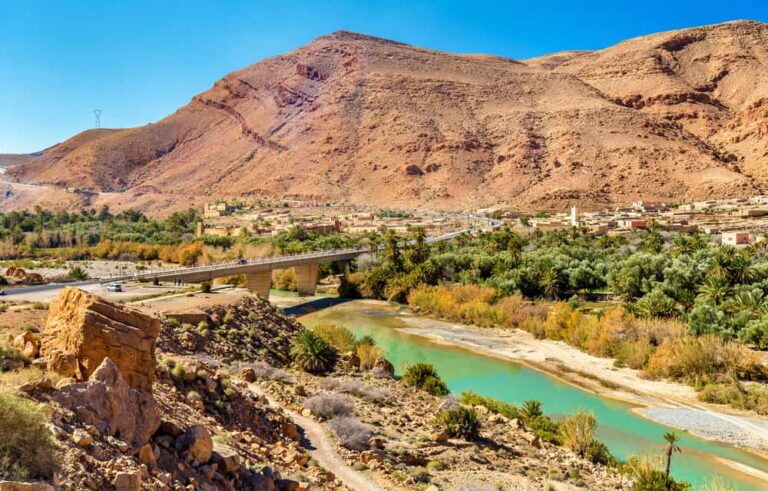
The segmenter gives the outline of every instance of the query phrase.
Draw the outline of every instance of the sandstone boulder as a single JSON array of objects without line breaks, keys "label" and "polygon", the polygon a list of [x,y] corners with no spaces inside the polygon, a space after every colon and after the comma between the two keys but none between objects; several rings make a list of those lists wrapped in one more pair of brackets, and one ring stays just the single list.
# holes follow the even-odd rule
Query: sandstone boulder
[{"label": "sandstone boulder", "polygon": [[131,387],[151,390],[154,373],[156,340],[162,327],[160,321],[141,312],[106,300],[78,289],[66,288],[50,306],[45,329],[41,337],[40,352],[44,357],[55,350],[75,355],[77,361],[76,376],[79,380],[88,379],[105,358],[110,357]]},{"label": "sandstone boulder", "polygon": [[102,432],[137,446],[145,444],[160,425],[159,410],[151,392],[131,388],[114,362],[106,357],[93,373],[88,381],[66,385],[54,392],[53,398],[63,406],[74,411],[83,423],[93,425]]},{"label": "sandstone boulder", "polygon": [[58,349],[52,349],[46,354],[47,361],[46,368],[66,378],[74,378],[78,373],[78,364],[77,357],[72,353],[65,352]]},{"label": "sandstone boulder", "polygon": [[201,464],[207,463],[211,457],[213,449],[213,442],[210,433],[206,427],[202,425],[196,425],[191,427],[177,439],[175,446],[177,450],[187,453],[196,463]]}]

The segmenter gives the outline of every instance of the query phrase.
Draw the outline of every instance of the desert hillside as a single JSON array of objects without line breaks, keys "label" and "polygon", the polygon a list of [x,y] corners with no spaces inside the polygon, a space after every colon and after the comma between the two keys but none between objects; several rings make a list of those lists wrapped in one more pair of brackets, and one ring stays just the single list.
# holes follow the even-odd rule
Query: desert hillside
[{"label": "desert hillside", "polygon": [[128,129],[86,131],[44,152],[40,157],[8,170],[20,182],[83,187],[122,192],[108,195],[111,201],[150,209],[173,203],[230,196],[316,199],[395,206],[462,209],[499,204],[525,209],[560,208],[572,203],[593,208],[637,199],[673,201],[754,194],[768,188],[768,24],[742,21],[638,37],[599,51],[561,53],[524,61],[481,55],[455,55],[348,32],[336,32],[289,53],[267,59],[226,76],[175,113],[154,124]]}]

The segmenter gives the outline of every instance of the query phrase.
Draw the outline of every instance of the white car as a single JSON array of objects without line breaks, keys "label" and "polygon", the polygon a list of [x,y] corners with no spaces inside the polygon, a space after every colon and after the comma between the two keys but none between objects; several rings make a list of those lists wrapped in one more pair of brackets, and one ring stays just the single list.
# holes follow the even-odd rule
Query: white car
[{"label": "white car", "polygon": [[118,283],[112,283],[108,284],[107,289],[110,292],[122,292],[122,285]]}]

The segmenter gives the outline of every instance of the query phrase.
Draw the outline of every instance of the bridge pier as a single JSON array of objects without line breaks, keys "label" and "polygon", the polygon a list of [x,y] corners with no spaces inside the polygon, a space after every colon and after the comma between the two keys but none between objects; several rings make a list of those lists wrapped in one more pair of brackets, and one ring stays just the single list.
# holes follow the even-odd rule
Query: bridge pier
[{"label": "bridge pier", "polygon": [[319,264],[305,264],[307,265],[296,266],[295,268],[297,283],[297,288],[299,296],[315,296],[316,289],[319,273]]},{"label": "bridge pier", "polygon": [[245,287],[251,292],[255,293],[265,299],[269,300],[269,292],[271,285],[272,275],[272,271],[266,271],[262,272],[245,274]]}]

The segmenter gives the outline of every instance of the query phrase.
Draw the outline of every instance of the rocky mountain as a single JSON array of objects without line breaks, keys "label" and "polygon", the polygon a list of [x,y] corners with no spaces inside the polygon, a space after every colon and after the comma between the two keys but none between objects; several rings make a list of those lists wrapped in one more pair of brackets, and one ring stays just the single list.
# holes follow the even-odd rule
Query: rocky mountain
[{"label": "rocky mountain", "polygon": [[502,204],[524,209],[561,208],[571,203],[594,208],[633,200],[674,201],[760,193],[768,182],[768,25],[748,20],[638,37],[599,51],[565,52],[523,61],[483,55],[454,55],[344,31],[321,37],[301,48],[229,74],[177,112],[156,123],[137,128],[87,131],[51,148],[33,160],[8,170],[18,181],[122,192],[103,198],[115,205],[153,209],[228,196],[316,199],[392,206],[464,209]]}]

